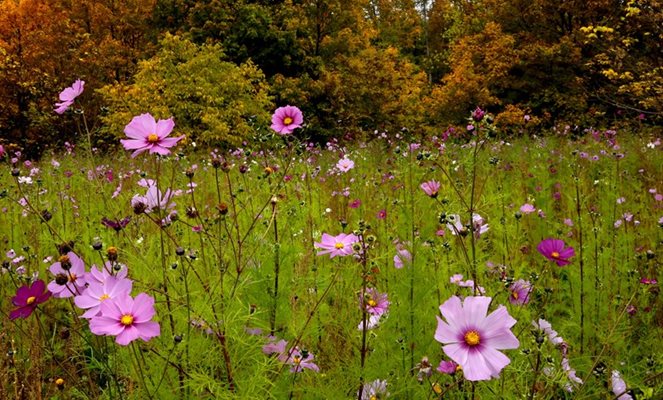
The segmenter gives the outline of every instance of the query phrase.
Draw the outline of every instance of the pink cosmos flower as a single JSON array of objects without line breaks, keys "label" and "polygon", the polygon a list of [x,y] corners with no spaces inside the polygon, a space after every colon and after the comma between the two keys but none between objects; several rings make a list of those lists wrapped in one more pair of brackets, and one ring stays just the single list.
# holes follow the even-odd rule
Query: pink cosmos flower
[{"label": "pink cosmos flower", "polygon": [[375,288],[367,288],[363,296],[360,294],[360,308],[365,309],[368,314],[380,316],[387,312],[390,304],[387,294],[378,292]]},{"label": "pink cosmos flower", "polygon": [[[127,274],[127,266],[116,262],[112,263],[110,261],[106,261],[103,267],[97,267],[96,265],[92,265],[89,272],[85,275],[86,281],[89,285],[94,282],[102,284],[110,277],[114,277],[120,279],[126,278]],[[114,270],[117,266],[120,270]]]},{"label": "pink cosmos flower", "polygon": [[297,347],[290,350],[290,351],[279,356],[279,360],[287,364],[292,365],[289,372],[296,373],[303,372],[303,369],[309,369],[319,373],[319,367],[313,362],[314,356],[313,354],[305,350],[301,350]]},{"label": "pink cosmos flower", "polygon": [[85,82],[79,79],[74,82],[72,86],[65,89],[59,94],[59,98],[61,102],[55,104],[56,107],[55,112],[59,114],[63,114],[74,102],[75,98],[82,94],[84,90],[84,86]]},{"label": "pink cosmos flower", "polygon": [[14,320],[18,318],[27,318],[32,314],[39,304],[46,302],[50,298],[51,294],[47,289],[45,292],[46,284],[41,280],[37,280],[29,286],[25,285],[19,288],[12,300],[13,305],[17,307],[16,309],[12,310],[9,316],[10,320]]},{"label": "pink cosmos flower", "polygon": [[510,363],[510,359],[498,350],[519,348],[519,342],[510,329],[517,322],[508,313],[506,307],[501,305],[488,316],[487,312],[492,298],[483,296],[473,297],[466,297],[462,302],[458,296],[453,296],[440,306],[440,310],[446,322],[437,316],[438,324],[435,334],[435,339],[444,344],[443,350],[447,356],[460,365],[463,371],[465,378],[471,381],[486,380],[499,376],[500,371]]},{"label": "pink cosmos flower", "polygon": [[528,203],[524,203],[520,208],[520,211],[524,214],[528,214],[532,213],[537,210],[536,209],[534,206]]},{"label": "pink cosmos flower", "polygon": [[[381,315],[370,315],[366,321],[366,329],[369,330],[373,329],[379,325],[381,319]],[[358,326],[358,330],[363,331],[364,329],[364,323],[363,319],[359,322]]]},{"label": "pink cosmos flower", "polygon": [[548,238],[539,243],[537,250],[544,256],[550,260],[555,262],[558,266],[564,266],[570,264],[569,258],[576,256],[573,247],[565,247],[565,244],[563,240]]},{"label": "pink cosmos flower", "polygon": [[614,395],[617,396],[617,400],[632,400],[632,396],[627,393],[627,387],[625,381],[621,377],[619,371],[613,370],[611,374],[611,389]]},{"label": "pink cosmos flower", "polygon": [[78,295],[84,291],[86,282],[86,275],[84,262],[74,252],[68,252],[67,255],[60,256],[59,261],[49,266],[49,270],[56,278],[48,284],[48,290],[53,293],[53,296],[57,298],[66,298]]},{"label": "pink cosmos flower", "polygon": [[274,353],[281,354],[285,353],[287,345],[287,341],[282,339],[276,342],[277,337],[269,336],[270,342],[263,346],[262,350],[264,354],[269,355]]},{"label": "pink cosmos flower", "polygon": [[74,302],[77,307],[88,310],[80,317],[85,318],[92,318],[100,314],[102,304],[106,301],[114,299],[120,296],[129,295],[132,288],[132,281],[128,279],[119,279],[109,275],[102,284],[96,281],[91,281],[83,294],[75,297]]},{"label": "pink cosmos flower", "polygon": [[510,303],[516,305],[523,305],[529,303],[529,296],[532,289],[531,287],[531,283],[522,279],[519,279],[512,284],[509,288],[510,293],[509,298]]},{"label": "pink cosmos flower", "polygon": [[339,171],[343,172],[347,172],[351,169],[354,168],[355,164],[354,161],[350,160],[347,156],[347,155],[337,162],[336,167]]},{"label": "pink cosmos flower", "polygon": [[440,187],[440,183],[434,180],[430,180],[432,181],[423,182],[420,186],[420,187],[425,193],[427,195],[432,198],[436,198],[438,194]]},{"label": "pink cosmos flower", "polygon": [[145,341],[160,335],[160,327],[158,323],[151,320],[155,314],[154,303],[154,298],[144,293],[139,293],[134,300],[128,294],[117,296],[116,298],[103,301],[100,308],[101,314],[90,319],[90,330],[97,335],[107,335],[116,336],[116,343],[123,345],[127,345],[131,342],[139,338]]},{"label": "pink cosmos flower", "polygon": [[296,128],[300,128],[303,121],[303,115],[299,107],[287,105],[288,106],[277,108],[272,117],[271,121],[272,121],[271,129],[281,135],[287,135],[292,133]]},{"label": "pink cosmos flower", "polygon": [[331,259],[337,256],[345,256],[353,254],[353,244],[359,241],[359,238],[353,234],[346,234],[342,233],[336,236],[332,236],[323,232],[321,242],[314,243],[314,247],[321,249],[323,249],[316,254],[319,255],[329,254]]},{"label": "pink cosmos flower", "polygon": [[170,148],[176,145],[185,136],[173,137],[168,137],[172,131],[175,125],[173,119],[155,121],[154,117],[150,113],[145,113],[134,117],[124,130],[129,139],[122,139],[121,142],[126,150],[134,150],[131,157],[135,157],[141,153],[149,150],[149,153],[156,153],[162,155],[166,155],[170,154]]},{"label": "pink cosmos flower", "polygon": [[397,255],[393,256],[394,266],[396,269],[400,269],[404,267],[405,263],[409,263],[408,264],[412,262],[412,256],[410,252],[406,249],[402,248],[397,250]]},{"label": "pink cosmos flower", "polygon": [[387,389],[387,381],[378,379],[370,383],[364,384],[360,400],[374,400],[383,399],[389,396]]},{"label": "pink cosmos flower", "polygon": [[548,339],[554,346],[558,346],[564,343],[563,338],[559,336],[557,332],[553,330],[551,324],[547,321],[543,319],[539,319],[538,322],[533,320],[532,324],[535,328],[542,331],[547,335]]}]

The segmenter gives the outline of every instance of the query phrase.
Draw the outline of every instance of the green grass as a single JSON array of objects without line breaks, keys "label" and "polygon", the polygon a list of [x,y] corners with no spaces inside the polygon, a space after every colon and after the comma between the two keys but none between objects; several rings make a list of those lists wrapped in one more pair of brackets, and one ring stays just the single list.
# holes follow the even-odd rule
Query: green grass
[{"label": "green grass", "polygon": [[[345,151],[356,167],[343,174],[328,174],[339,158],[340,149],[313,154],[294,145],[261,154],[223,155],[230,168],[214,168],[208,154],[181,147],[182,156],[157,160],[153,155],[97,154],[91,159],[85,151],[51,156],[61,164],[55,169],[46,156],[31,184],[18,184],[9,164],[1,171],[0,230],[4,252],[13,249],[27,259],[0,276],[0,342],[7,353],[0,368],[0,392],[7,398],[117,399],[170,398],[355,399],[361,380],[387,379],[391,398],[436,399],[431,384],[439,382],[446,398],[614,398],[609,385],[611,371],[617,369],[638,398],[653,398],[663,390],[661,337],[663,314],[658,285],[641,285],[640,278],[660,279],[663,204],[648,189],[663,191],[660,149],[645,146],[652,139],[620,132],[617,138],[625,157],[617,161],[608,146],[589,137],[576,141],[561,136],[484,143],[474,160],[472,147],[448,143],[442,153],[428,140],[410,154],[407,142],[392,144],[375,138],[367,146],[349,145]],[[101,264],[109,247],[116,247],[134,282],[133,296],[143,291],[154,297],[162,335],[147,342],[138,340],[125,348],[92,333],[69,299],[51,299],[27,319],[10,321],[11,298],[26,279],[15,272],[19,265],[47,282],[53,279],[43,258],[58,256],[56,244],[71,240],[88,267]],[[459,273],[469,280],[476,272],[476,280],[493,299],[491,310],[503,303],[518,322],[513,328],[521,347],[503,352],[512,360],[497,379],[475,383],[434,372],[441,359],[447,359],[434,337],[439,305],[453,295],[471,296],[471,290],[450,284],[449,276]],[[312,352],[321,371],[293,374],[275,358],[263,355],[264,336],[247,334],[246,328],[260,328],[268,335],[275,306],[275,335]],[[130,198],[146,191],[136,183],[143,177],[160,181],[158,186],[184,192],[174,198],[179,219],[162,229],[155,214],[134,215]],[[324,234],[358,231],[363,220],[363,237],[374,236],[364,268],[354,257],[317,256],[313,244]],[[390,311],[377,328],[368,331],[365,367],[361,370],[362,333],[356,328],[363,317],[357,299],[364,281],[389,295]],[[539,347],[530,322],[544,317],[568,344],[568,360],[585,384],[568,393],[563,389],[567,379],[561,368],[561,352],[546,341]],[[440,223],[440,214],[459,214],[466,222],[473,187],[475,211],[486,219],[491,229],[476,240],[473,258],[470,234],[461,240]],[[537,243],[548,237],[560,238],[577,250],[570,266],[556,267],[536,251]],[[534,288],[529,305],[520,307],[509,304],[507,284],[486,263],[504,266],[507,278],[531,280]],[[413,265],[395,270],[396,240],[415,255]],[[118,233],[100,224],[101,217],[120,218],[132,216],[130,224]],[[425,195],[418,185],[433,178],[443,184],[436,200]],[[432,376],[418,383],[416,366],[426,355],[432,364]],[[531,203],[546,216],[516,214],[523,203]],[[185,192],[189,179],[184,172],[194,165],[195,198]],[[88,171],[99,166],[112,171],[112,182],[102,173],[89,180]],[[206,321],[214,331],[211,335],[190,324],[191,319]],[[628,211],[635,219],[615,229],[614,222]],[[278,298],[274,299],[275,260],[279,265]],[[597,162],[579,157],[578,151],[601,156]],[[44,209],[53,215],[47,223],[39,216]],[[195,205],[198,217],[187,216],[187,208]],[[31,173],[19,160],[20,176]],[[358,209],[347,206],[356,198],[362,202]],[[350,196],[331,195],[349,187]],[[66,382],[61,391],[54,382],[58,377]],[[219,203],[227,205],[227,215],[219,213]],[[24,208],[17,201],[24,196],[30,203]],[[629,304],[637,309],[633,316],[625,311]],[[232,388],[226,365],[232,367]],[[101,241],[100,252],[91,246]],[[385,220],[376,216],[385,209]]]}]

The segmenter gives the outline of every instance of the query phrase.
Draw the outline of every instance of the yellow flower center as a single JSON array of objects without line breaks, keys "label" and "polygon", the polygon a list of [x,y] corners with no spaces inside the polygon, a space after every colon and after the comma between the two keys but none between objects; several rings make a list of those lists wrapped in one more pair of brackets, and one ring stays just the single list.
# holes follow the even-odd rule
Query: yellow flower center
[{"label": "yellow flower center", "polygon": [[134,318],[133,316],[129,314],[126,314],[122,316],[120,320],[120,323],[126,326],[132,325],[134,320]]},{"label": "yellow flower center", "polygon": [[554,251],[551,253],[551,257],[556,259],[560,257],[560,253],[558,252]]},{"label": "yellow flower center", "polygon": [[369,400],[378,400],[377,396],[376,395],[372,395]]},{"label": "yellow flower center", "polygon": [[301,360],[301,356],[297,355],[293,357],[293,362],[296,364],[300,364],[302,359]]},{"label": "yellow flower center", "polygon": [[435,393],[435,394],[439,395],[441,394],[443,390],[441,385],[439,383],[435,382],[434,384],[433,382],[432,388]]},{"label": "yellow flower center", "polygon": [[377,303],[375,300],[371,299],[369,299],[367,303],[370,307],[374,307],[378,304]]},{"label": "yellow flower center", "polygon": [[283,119],[284,126],[285,125],[289,125],[293,123],[293,119],[291,117],[287,117]]},{"label": "yellow flower center", "polygon": [[31,296],[27,298],[26,303],[27,305],[31,305],[32,304],[36,301],[36,297],[35,296]]},{"label": "yellow flower center", "polygon": [[456,372],[458,372],[462,370],[462,369],[461,365],[457,365],[456,368]]},{"label": "yellow flower center", "polygon": [[70,283],[71,282],[75,282],[77,278],[76,274],[72,273],[70,273],[69,278],[68,277]]},{"label": "yellow flower center", "polygon": [[107,294],[103,294],[99,299],[101,301],[103,301],[111,297]]},{"label": "yellow flower center", "polygon": [[336,249],[342,249],[344,248],[344,244],[342,243],[336,243],[335,246]]},{"label": "yellow flower center", "polygon": [[59,262],[64,263],[66,263],[70,262],[70,258],[66,255],[63,255],[59,257]]},{"label": "yellow flower center", "polygon": [[515,291],[513,292],[512,293],[512,297],[516,300],[520,299],[519,298],[519,296],[517,292]]},{"label": "yellow flower center", "polygon": [[477,331],[471,330],[466,333],[464,337],[465,342],[470,346],[475,346],[479,344],[480,342],[480,337]]},{"label": "yellow flower center", "polygon": [[159,141],[159,139],[158,135],[154,134],[150,134],[147,138],[147,141],[150,143],[155,143]]},{"label": "yellow flower center", "polygon": [[63,386],[65,382],[64,383],[64,379],[60,378],[59,378],[55,380],[55,384],[58,386]]}]

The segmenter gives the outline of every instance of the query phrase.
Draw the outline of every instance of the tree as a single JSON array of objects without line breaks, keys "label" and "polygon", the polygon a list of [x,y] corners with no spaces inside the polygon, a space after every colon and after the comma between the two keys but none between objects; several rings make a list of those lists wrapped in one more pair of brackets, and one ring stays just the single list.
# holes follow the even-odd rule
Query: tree
[{"label": "tree", "polygon": [[266,127],[273,106],[268,93],[269,88],[261,71],[251,62],[238,65],[226,60],[220,45],[197,45],[185,39],[168,34],[160,43],[160,49],[155,56],[140,63],[132,84],[117,84],[104,87],[100,91],[110,110],[102,119],[105,124],[103,132],[112,136],[123,136],[123,129],[133,116],[148,112],[158,118],[174,117],[178,134],[185,134],[191,140],[212,145],[238,145],[254,132],[254,125]]}]

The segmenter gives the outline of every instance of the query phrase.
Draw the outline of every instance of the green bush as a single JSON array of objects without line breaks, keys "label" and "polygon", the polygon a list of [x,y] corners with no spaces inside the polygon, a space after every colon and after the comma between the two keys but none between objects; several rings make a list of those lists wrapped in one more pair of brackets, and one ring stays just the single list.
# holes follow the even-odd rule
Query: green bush
[{"label": "green bush", "polygon": [[267,125],[273,106],[262,71],[250,61],[239,65],[224,60],[225,56],[219,45],[197,45],[178,36],[166,35],[160,44],[161,48],[154,57],[140,63],[132,84],[118,84],[106,86],[99,90],[109,108],[109,112],[101,118],[104,124],[101,133],[124,137],[123,129],[133,116],[148,112],[158,118],[168,118],[172,116],[175,120],[177,134],[184,134],[192,140],[212,145],[223,144],[237,145],[252,133],[255,125]]}]

